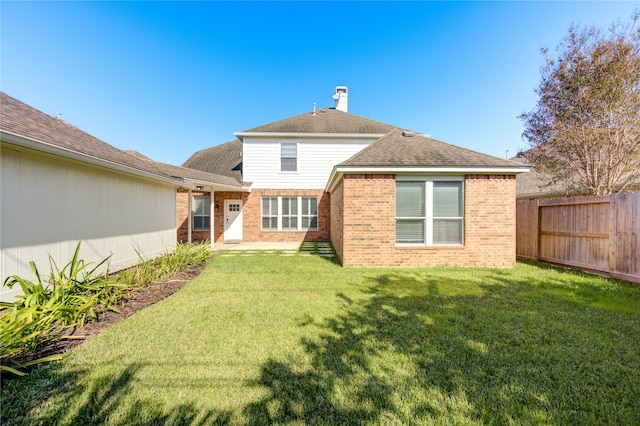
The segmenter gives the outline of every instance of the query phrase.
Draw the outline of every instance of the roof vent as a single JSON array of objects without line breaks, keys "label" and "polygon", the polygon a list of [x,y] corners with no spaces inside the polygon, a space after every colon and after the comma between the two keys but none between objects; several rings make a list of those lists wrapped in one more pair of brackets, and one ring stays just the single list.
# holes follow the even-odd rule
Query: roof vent
[{"label": "roof vent", "polygon": [[402,135],[405,137],[414,137],[416,133],[408,131],[403,131]]}]

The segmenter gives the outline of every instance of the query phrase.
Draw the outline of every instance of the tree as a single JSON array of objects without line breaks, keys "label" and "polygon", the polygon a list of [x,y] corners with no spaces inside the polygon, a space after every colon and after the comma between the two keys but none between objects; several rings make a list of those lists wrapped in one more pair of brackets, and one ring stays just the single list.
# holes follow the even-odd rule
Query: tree
[{"label": "tree", "polygon": [[573,25],[557,49],[557,57],[553,58],[545,48],[542,52],[545,57],[541,82],[536,91],[539,99],[533,110],[520,116],[525,128],[523,135],[530,145],[526,157],[536,170],[550,176],[552,183],[562,182],[569,191],[598,195],[621,192],[640,182],[640,29],[637,24],[639,15],[637,11],[629,24],[616,23],[604,32],[594,27],[577,28]]}]

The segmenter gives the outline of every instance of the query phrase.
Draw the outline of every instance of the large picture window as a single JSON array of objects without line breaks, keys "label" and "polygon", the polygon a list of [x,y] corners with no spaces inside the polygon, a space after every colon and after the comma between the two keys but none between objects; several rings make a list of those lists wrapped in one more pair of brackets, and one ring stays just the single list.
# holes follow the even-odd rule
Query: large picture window
[{"label": "large picture window", "polygon": [[297,143],[281,143],[281,171],[286,172],[293,172],[297,171]]},{"label": "large picture window", "polygon": [[318,230],[318,201],[317,197],[262,197],[262,215],[261,220],[262,226],[262,230],[297,231]]},{"label": "large picture window", "polygon": [[463,245],[464,209],[463,205],[464,195],[462,179],[432,179],[396,180],[396,243],[403,245]]},{"label": "large picture window", "polygon": [[210,196],[193,196],[193,230],[210,230]]}]

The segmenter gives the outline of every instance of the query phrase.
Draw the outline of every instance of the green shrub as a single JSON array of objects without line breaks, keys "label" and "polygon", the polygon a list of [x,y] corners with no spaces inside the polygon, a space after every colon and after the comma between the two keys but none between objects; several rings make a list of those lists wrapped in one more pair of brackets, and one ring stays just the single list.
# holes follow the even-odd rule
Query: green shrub
[{"label": "green shrub", "polygon": [[[101,273],[97,272],[110,258],[105,259],[98,264],[88,263],[78,258],[81,243],[78,243],[71,261],[61,269],[49,255],[51,274],[49,280],[44,283],[34,262],[30,261],[30,266],[35,276],[35,281],[28,280],[15,275],[8,277],[3,284],[11,288],[18,283],[24,294],[16,296],[16,300],[12,303],[0,302],[0,308],[6,309],[0,317],[0,358],[10,357],[29,358],[46,342],[51,342],[61,338],[65,328],[84,325],[88,317],[97,320],[96,307],[99,303],[105,309],[115,309],[114,303],[118,300],[117,292],[126,286],[107,280],[108,269]],[[59,359],[59,355],[26,362],[14,368],[0,365],[0,371],[8,371],[18,375],[20,368],[54,359]]]},{"label": "green shrub", "polygon": [[[145,261],[137,250],[140,264],[110,277],[108,271],[109,256],[97,264],[84,262],[79,257],[80,241],[75,250],[72,260],[60,269],[50,255],[49,258],[51,275],[48,281],[43,282],[36,265],[32,260],[30,266],[35,276],[35,282],[14,275],[7,278],[3,284],[11,288],[18,283],[24,294],[17,296],[13,303],[0,302],[0,308],[4,308],[4,312],[0,315],[0,359],[5,360],[9,357],[17,359],[32,359],[42,345],[63,338],[82,338],[63,335],[64,330],[69,327],[82,326],[89,320],[97,321],[99,311],[112,310],[118,312],[117,306],[132,288],[139,288],[191,265],[205,263],[211,254],[209,245],[205,243],[197,244],[178,244],[175,251],[162,257]],[[60,359],[63,354],[58,354],[31,360],[12,367],[0,364],[0,371],[23,375],[22,368],[39,363]],[[99,271],[104,267],[104,273]]]}]

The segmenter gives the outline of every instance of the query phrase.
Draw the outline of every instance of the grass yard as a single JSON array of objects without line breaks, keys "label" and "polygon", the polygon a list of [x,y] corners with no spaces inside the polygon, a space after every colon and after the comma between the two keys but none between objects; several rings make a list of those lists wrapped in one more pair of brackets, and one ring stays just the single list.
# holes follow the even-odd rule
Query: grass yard
[{"label": "grass yard", "polygon": [[174,295],[117,324],[73,350],[63,361],[42,367],[26,377],[10,381],[1,392],[2,424],[145,424],[615,424],[640,424],[640,287],[564,269],[521,263],[512,269],[346,269],[318,256],[230,255],[216,254],[203,273]]}]

